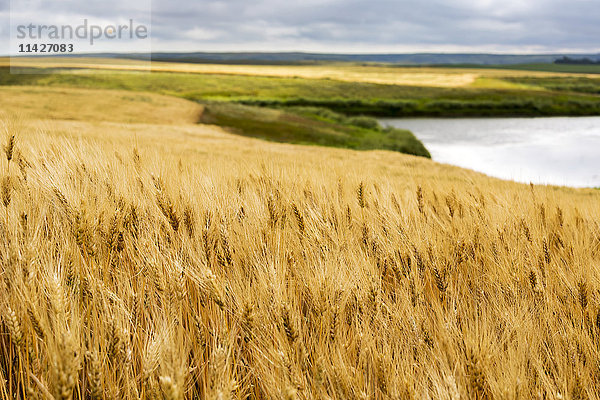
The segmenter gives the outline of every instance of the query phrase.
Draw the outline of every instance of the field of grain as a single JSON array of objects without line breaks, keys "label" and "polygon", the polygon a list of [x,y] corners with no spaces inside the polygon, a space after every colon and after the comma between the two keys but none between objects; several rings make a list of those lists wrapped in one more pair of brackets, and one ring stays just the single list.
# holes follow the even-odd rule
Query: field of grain
[{"label": "field of grain", "polygon": [[49,89],[62,107],[45,100],[40,88],[2,88],[1,142],[0,278],[0,399],[195,399],[599,399],[600,379],[600,195],[598,191],[514,184],[420,158],[387,151],[358,151],[271,143],[230,134],[218,127],[193,123],[201,107],[183,100],[118,92]]},{"label": "field of grain", "polygon": [[2,86],[0,90],[0,110],[11,113],[21,119],[48,119],[77,120],[89,122],[95,122],[106,121],[127,123],[138,122],[167,124],[172,123],[187,123],[192,124],[198,121],[202,114],[202,106],[191,102],[170,97],[147,93],[136,93],[114,90],[90,90],[82,89],[38,87],[34,86],[20,87]]},{"label": "field of grain", "polygon": [[[547,71],[530,71],[495,69],[469,68],[411,67],[399,67],[376,65],[355,65],[346,63],[317,65],[237,65],[154,62],[150,63],[143,61],[115,59],[87,58],[50,58],[45,59],[33,58],[0,58],[0,66],[60,68],[73,68],[82,70],[127,71],[144,71],[228,75],[288,78],[319,79],[327,79],[345,82],[355,82],[394,85],[453,88],[476,86],[483,87],[479,80],[484,79],[485,87],[504,88],[508,87],[506,82],[498,81],[502,78],[534,77],[539,78],[567,76],[586,76],[581,74],[562,73]],[[510,88],[520,88],[515,85]]]}]

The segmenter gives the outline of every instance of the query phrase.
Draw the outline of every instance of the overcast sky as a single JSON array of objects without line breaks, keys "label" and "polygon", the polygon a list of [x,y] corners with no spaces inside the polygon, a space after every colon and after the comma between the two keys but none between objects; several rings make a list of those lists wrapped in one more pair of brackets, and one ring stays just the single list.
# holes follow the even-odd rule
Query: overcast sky
[{"label": "overcast sky", "polygon": [[[600,0],[301,0],[294,1],[272,0],[182,0],[156,1],[152,1],[152,47],[154,51],[303,51],[326,52],[494,52],[507,53],[572,52],[600,52]],[[21,14],[21,18],[35,20],[44,14],[43,23],[79,23],[77,19],[86,16],[109,22],[129,16],[122,11],[115,11],[111,3],[118,4],[116,0],[89,1],[79,0],[45,0],[44,7],[51,12],[41,13],[39,7],[25,7],[30,16]],[[10,0],[0,0],[0,55],[8,52]],[[134,0],[126,3],[142,9],[148,9],[146,0]],[[12,0],[17,3],[37,0]],[[108,50],[100,46],[94,49],[99,51]]]}]

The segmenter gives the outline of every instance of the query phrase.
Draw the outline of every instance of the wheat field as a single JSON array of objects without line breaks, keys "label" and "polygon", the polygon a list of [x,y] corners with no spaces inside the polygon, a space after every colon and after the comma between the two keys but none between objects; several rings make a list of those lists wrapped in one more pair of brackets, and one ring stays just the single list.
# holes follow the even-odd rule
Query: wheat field
[{"label": "wheat field", "polygon": [[532,89],[524,85],[510,84],[501,78],[538,77],[567,77],[571,76],[597,78],[595,74],[580,74],[542,71],[531,71],[473,68],[448,68],[416,66],[412,67],[403,67],[379,65],[354,65],[345,63],[317,65],[246,65],[200,64],[152,61],[151,63],[145,61],[137,60],[90,58],[81,57],[75,58],[58,58],[48,57],[43,59],[22,57],[9,59],[0,57],[0,66],[73,69],[64,73],[82,73],[114,71],[142,71],[229,75],[264,77],[323,79],[347,82],[371,83],[385,85],[399,85],[446,88],[463,88]]},{"label": "wheat field", "polygon": [[[0,227],[2,272],[0,282],[0,399],[599,399],[600,381],[600,197],[598,191],[515,184],[417,157],[382,151],[359,151],[269,143],[230,134],[217,127],[191,123],[199,108],[191,103],[167,106],[167,97],[138,98],[118,92],[79,92],[73,89],[56,94],[63,104],[76,104],[84,96],[89,103],[81,113],[39,101],[19,115],[27,101],[5,102],[0,128],[2,134]],[[19,88],[6,93],[15,98],[43,98],[43,89]],[[112,110],[140,106],[140,118]]]}]

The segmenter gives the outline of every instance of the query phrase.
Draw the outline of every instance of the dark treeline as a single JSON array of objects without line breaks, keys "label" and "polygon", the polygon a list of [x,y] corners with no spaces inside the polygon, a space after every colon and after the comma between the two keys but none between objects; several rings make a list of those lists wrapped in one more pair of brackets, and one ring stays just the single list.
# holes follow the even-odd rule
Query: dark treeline
[{"label": "dark treeline", "polygon": [[563,57],[555,60],[554,63],[557,64],[570,64],[589,65],[593,65],[597,64],[600,65],[600,59],[598,60],[593,60],[589,58],[572,58],[565,56]]}]

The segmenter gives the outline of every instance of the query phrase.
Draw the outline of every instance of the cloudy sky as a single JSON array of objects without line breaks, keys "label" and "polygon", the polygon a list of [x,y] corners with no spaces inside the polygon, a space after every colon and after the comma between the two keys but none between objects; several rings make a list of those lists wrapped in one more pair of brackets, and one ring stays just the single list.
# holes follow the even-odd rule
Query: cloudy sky
[{"label": "cloudy sky", "polygon": [[[272,0],[153,0],[152,5],[152,50],[157,51],[297,51],[363,53],[390,52],[471,52],[525,53],[560,52],[600,52],[600,0],[312,0],[294,1]],[[74,24],[85,16],[109,23],[134,15],[136,11],[124,10],[117,0],[46,0],[33,7],[28,2],[37,0],[11,0],[0,0],[0,54],[7,54],[11,27],[9,21],[11,10],[19,9],[19,18],[23,20],[40,21],[50,24],[67,21]],[[127,1],[128,6],[141,12],[150,11],[149,0]],[[115,44],[106,42],[107,49],[99,45],[93,50],[102,51],[108,50]]]}]

